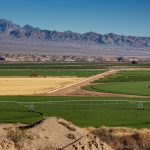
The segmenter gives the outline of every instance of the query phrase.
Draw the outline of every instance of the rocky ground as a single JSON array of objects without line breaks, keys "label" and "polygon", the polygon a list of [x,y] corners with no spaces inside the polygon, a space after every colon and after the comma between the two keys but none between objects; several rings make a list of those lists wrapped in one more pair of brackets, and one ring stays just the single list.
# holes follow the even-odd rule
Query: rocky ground
[{"label": "rocky ground", "polygon": [[0,56],[0,62],[36,62],[34,63],[41,62],[39,63],[46,62],[56,62],[54,63],[61,62],[94,62],[99,62],[97,63],[104,62],[132,62],[133,60],[143,62],[149,62],[150,60],[150,58],[137,57],[112,57],[106,56],[108,57],[102,56],[87,56],[77,55],[79,56],[73,55],[60,55],[42,54],[33,54],[9,53],[2,53],[1,51]]}]

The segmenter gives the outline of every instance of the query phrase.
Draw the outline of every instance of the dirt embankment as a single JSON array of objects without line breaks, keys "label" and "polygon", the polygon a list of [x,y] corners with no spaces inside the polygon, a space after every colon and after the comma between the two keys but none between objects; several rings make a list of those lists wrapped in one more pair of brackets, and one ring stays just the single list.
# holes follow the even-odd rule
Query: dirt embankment
[{"label": "dirt embankment", "polygon": [[36,124],[25,126],[26,125],[16,124],[0,124],[0,150],[91,150],[113,150],[113,149],[103,142],[97,137],[89,133],[89,131],[78,127],[69,122],[65,121],[64,119],[53,117],[51,117],[39,122]]},{"label": "dirt embankment", "polygon": [[148,129],[140,129],[140,130],[128,128],[116,128],[100,127],[102,128],[98,128],[91,131],[91,133],[98,137],[106,143],[116,150],[149,150],[150,148],[150,130]]},{"label": "dirt embankment", "polygon": [[80,128],[65,120],[60,118],[50,117],[31,125],[13,124],[0,124],[0,150],[150,150],[150,129],[140,129],[140,130],[128,128],[110,128],[106,127],[96,128]]}]

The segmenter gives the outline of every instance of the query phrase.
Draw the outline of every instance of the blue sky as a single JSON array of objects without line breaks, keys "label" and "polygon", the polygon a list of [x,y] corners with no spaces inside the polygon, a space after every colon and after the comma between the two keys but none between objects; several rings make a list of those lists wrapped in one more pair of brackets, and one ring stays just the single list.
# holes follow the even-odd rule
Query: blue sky
[{"label": "blue sky", "polygon": [[112,32],[114,33],[127,35],[146,36],[150,36],[150,0],[0,0],[0,18],[8,19],[22,26],[26,24],[30,24],[30,25],[44,29],[63,31],[67,30],[71,30],[75,32],[80,32],[82,33],[91,31],[101,33],[108,33]]}]

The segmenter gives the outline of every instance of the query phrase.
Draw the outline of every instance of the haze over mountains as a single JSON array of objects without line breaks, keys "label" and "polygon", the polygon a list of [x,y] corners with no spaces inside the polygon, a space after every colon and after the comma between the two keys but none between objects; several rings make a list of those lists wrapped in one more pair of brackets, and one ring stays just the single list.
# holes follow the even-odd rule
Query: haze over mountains
[{"label": "haze over mountains", "polygon": [[141,37],[129,36],[119,35],[111,33],[107,34],[100,34],[92,32],[84,33],[85,34],[76,33],[69,31],[62,32],[54,31],[42,30],[38,28],[35,28],[29,25],[22,27],[9,21],[4,19],[0,19],[0,52],[11,53],[34,53],[43,54],[68,55],[77,55],[100,56],[125,56],[146,57],[150,57],[150,37]]}]

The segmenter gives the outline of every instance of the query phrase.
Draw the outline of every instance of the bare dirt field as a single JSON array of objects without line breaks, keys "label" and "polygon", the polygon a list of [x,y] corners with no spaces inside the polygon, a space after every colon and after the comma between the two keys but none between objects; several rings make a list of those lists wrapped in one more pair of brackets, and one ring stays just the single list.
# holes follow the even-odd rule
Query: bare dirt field
[{"label": "bare dirt field", "polygon": [[56,77],[38,78],[24,78],[17,77],[13,78],[0,78],[0,95],[28,95],[39,94],[43,93],[47,91],[49,91],[60,88],[61,87],[78,82],[82,80],[84,80],[84,78],[74,77]]}]

